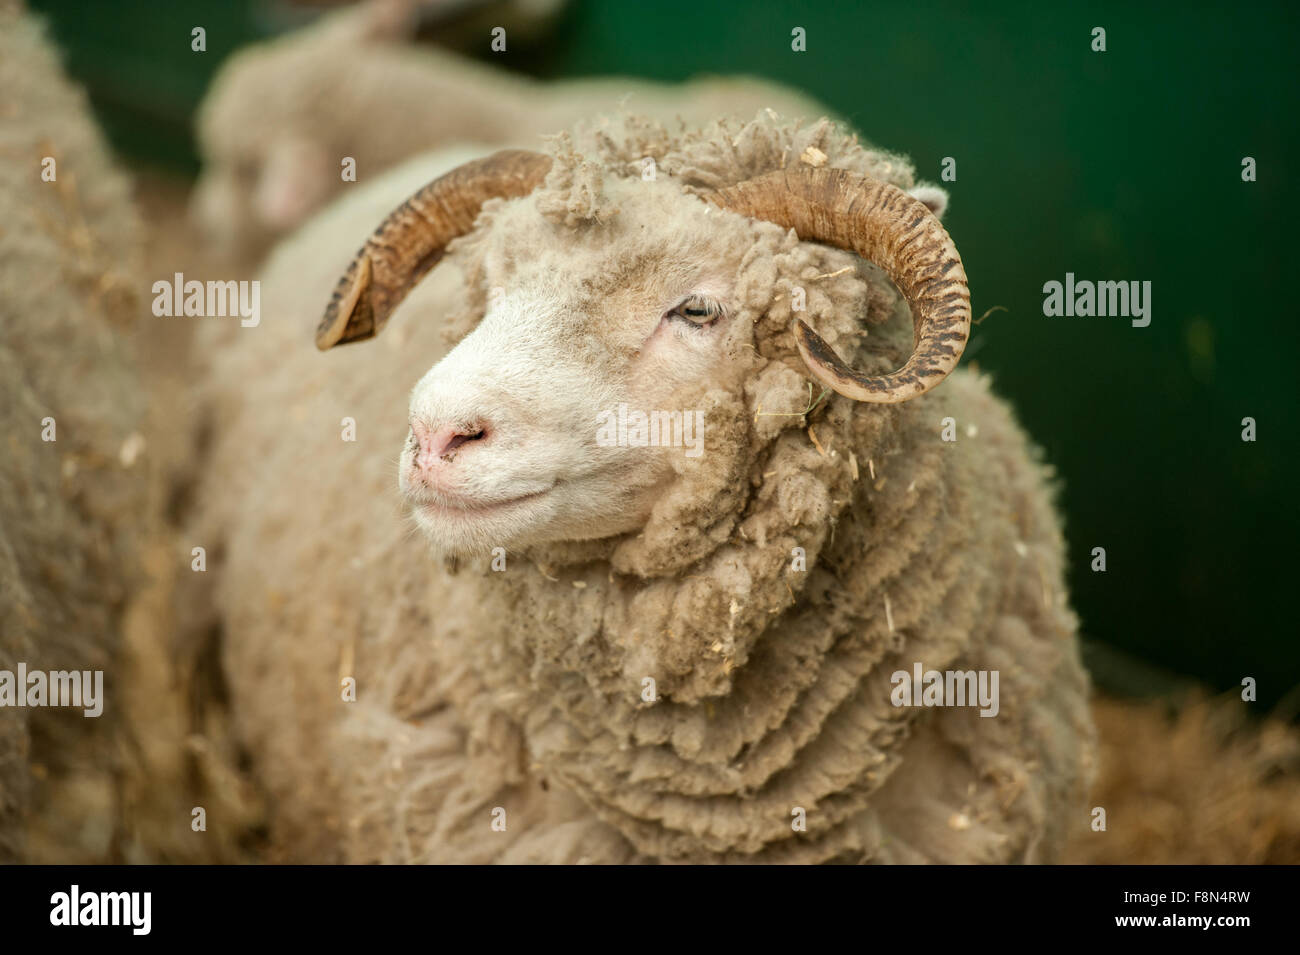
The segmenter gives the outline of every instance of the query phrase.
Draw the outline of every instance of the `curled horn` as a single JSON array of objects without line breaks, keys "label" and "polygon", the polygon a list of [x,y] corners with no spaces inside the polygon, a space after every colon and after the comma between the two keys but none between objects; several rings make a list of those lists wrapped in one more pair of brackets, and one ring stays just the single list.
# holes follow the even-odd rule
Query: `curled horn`
[{"label": "curled horn", "polygon": [[893,404],[919,396],[941,382],[956,366],[969,336],[971,317],[967,279],[959,254],[945,229],[924,204],[891,185],[840,169],[799,167],[768,173],[704,196],[718,207],[794,229],[800,239],[824,242],[849,251],[882,267],[901,291],[911,309],[914,323],[914,350],[904,367],[884,376],[870,377],[853,370],[802,319],[795,322],[794,335],[800,354],[815,378],[835,391],[858,401]]},{"label": "curled horn", "polygon": [[316,345],[320,350],[376,336],[405,296],[441,259],[450,240],[469,232],[484,202],[491,198],[527,196],[544,178],[552,163],[550,156],[525,150],[504,150],[464,164],[424,186],[387,217],[359,251],[336,288],[316,333]]}]

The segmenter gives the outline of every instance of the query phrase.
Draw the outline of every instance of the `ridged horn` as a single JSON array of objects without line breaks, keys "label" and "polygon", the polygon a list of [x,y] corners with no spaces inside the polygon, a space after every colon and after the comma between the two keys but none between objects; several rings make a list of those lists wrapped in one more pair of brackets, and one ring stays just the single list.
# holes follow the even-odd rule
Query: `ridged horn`
[{"label": "ridged horn", "polygon": [[449,242],[469,231],[484,202],[492,198],[525,196],[541,183],[553,162],[549,156],[526,150],[503,150],[481,159],[468,162],[425,185],[386,218],[358,252],[336,288],[316,333],[316,346],[322,350],[376,336],[405,296],[441,259]]},{"label": "ridged horn", "polygon": [[722,208],[793,229],[801,240],[819,241],[850,251],[882,267],[904,296],[913,313],[914,351],[902,368],[885,376],[866,376],[852,369],[802,319],[795,321],[794,334],[799,353],[816,379],[835,391],[858,401],[895,404],[918,396],[933,388],[956,367],[969,335],[971,318],[967,279],[958,251],[945,229],[924,204],[891,185],[844,170],[800,167],[770,172],[703,197]]}]

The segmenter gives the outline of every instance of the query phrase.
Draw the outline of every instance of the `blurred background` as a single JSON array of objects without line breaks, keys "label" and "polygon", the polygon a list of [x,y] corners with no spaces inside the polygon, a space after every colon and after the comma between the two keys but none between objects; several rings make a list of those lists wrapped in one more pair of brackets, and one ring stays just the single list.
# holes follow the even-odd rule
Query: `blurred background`
[{"label": "blurred background", "polygon": [[[1222,692],[1254,676],[1262,707],[1300,711],[1300,663],[1292,588],[1300,510],[1294,493],[1297,381],[1285,358],[1293,324],[1276,295],[1299,250],[1289,215],[1296,207],[1297,185],[1286,162],[1299,153],[1294,53],[1300,7],[1292,3],[1231,5],[1091,4],[1086,11],[1007,3],[854,4],[657,2],[652,5],[575,0],[555,7],[542,27],[511,36],[506,53],[490,51],[490,22],[471,4],[443,4],[450,13],[421,36],[505,69],[547,78],[618,74],[677,81],[702,74],[751,74],[787,83],[820,99],[877,145],[909,153],[922,177],[938,181],[944,156],[957,162],[947,223],[967,263],[976,315],[1000,305],[975,332],[966,359],[988,370],[1060,473],[1072,562],[1071,586],[1095,676],[1119,692],[1165,692],[1187,676]],[[148,173],[183,179],[198,173],[193,115],[215,71],[234,49],[308,23],[331,5],[280,0],[191,0],[187,2],[30,0],[50,25],[117,150]],[[1152,282],[1152,322],[1141,329],[1120,318],[1045,318],[1042,283],[1079,278]],[[207,53],[190,52],[190,29],[207,29]],[[807,30],[807,52],[791,52],[791,29]],[[1256,159],[1257,181],[1242,182],[1242,158]],[[1257,421],[1257,441],[1242,442],[1242,418]],[[1091,571],[1093,547],[1106,550],[1106,572]],[[1096,26],[1106,29],[1106,52],[1091,50]]]},{"label": "blurred background", "polygon": [[[1281,291],[1299,251],[1287,215],[1297,208],[1297,185],[1287,161],[1300,153],[1294,56],[1300,5],[1284,2],[1225,6],[1090,4],[1086,12],[1015,3],[841,3],[547,0],[394,0],[433,10],[400,43],[449,50],[499,70],[544,81],[618,75],[666,81],[739,73],[785,84],[818,100],[875,145],[911,155],[920,178],[939,182],[946,156],[956,162],[946,223],[966,262],[978,324],[963,360],[988,371],[1057,470],[1071,560],[1070,586],[1094,683],[1101,748],[1094,802],[1110,812],[1109,834],[1080,833],[1067,856],[1071,862],[1300,862],[1300,657],[1291,591],[1300,508],[1293,490],[1298,399]],[[150,275],[203,274],[211,262],[188,217],[201,161],[195,132],[199,105],[231,53],[304,28],[347,4],[288,0],[27,0],[44,18],[116,151],[130,167],[149,230]],[[173,636],[165,608],[177,583],[172,554],[188,491],[180,484],[168,490],[167,520],[144,556],[154,582],[127,619],[126,638],[144,661],[162,657]],[[1076,279],[1151,282],[1151,323],[1134,329],[1127,318],[1050,318],[1043,316],[1043,284]],[[157,713],[142,709],[139,735],[176,733],[158,752],[233,738],[202,701],[206,676],[187,686],[160,671]],[[158,430],[177,427],[165,413],[192,401],[188,324],[160,323],[140,345]],[[248,803],[224,860],[256,861],[260,817],[255,796]],[[219,759],[199,753],[204,779],[241,773],[238,755]],[[164,470],[182,473],[184,447],[157,443]],[[287,109],[280,90],[253,84],[252,102]],[[162,707],[169,693],[197,715],[191,728]],[[492,52],[490,30],[509,23],[507,52]],[[139,859],[190,860],[187,849],[171,847]],[[1241,683],[1248,676],[1258,684],[1258,702],[1242,704]],[[191,50],[193,28],[206,30],[206,52]],[[791,51],[791,30],[806,32],[806,52]],[[1242,441],[1243,417],[1256,421],[1256,441]],[[1242,181],[1243,158],[1255,160],[1256,181]],[[176,780],[188,779],[189,765],[171,755]],[[1096,27],[1105,29],[1105,53],[1092,50]],[[1106,571],[1091,569],[1097,547],[1105,548]],[[220,669],[205,656],[196,673]]]}]

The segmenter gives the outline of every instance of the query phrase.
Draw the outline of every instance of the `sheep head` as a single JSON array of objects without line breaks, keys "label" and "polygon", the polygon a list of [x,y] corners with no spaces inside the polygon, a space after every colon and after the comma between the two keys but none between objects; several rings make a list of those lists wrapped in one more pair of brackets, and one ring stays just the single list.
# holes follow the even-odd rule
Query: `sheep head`
[{"label": "sheep head", "polygon": [[[316,336],[321,350],[375,336],[410,289],[442,258],[451,239],[476,232],[476,280],[489,291],[482,321],[413,389],[399,481],[418,523],[440,551],[451,553],[610,538],[645,528],[653,512],[703,452],[723,458],[702,506],[735,518],[756,447],[769,445],[784,427],[760,426],[743,396],[760,373],[799,391],[798,367],[848,401],[891,405],[922,395],[955,368],[970,329],[969,295],[959,255],[929,206],[895,186],[845,169],[801,164],[767,171],[721,188],[686,188],[676,177],[605,176],[605,167],[570,154],[559,162],[539,153],[507,151],[465,165],[431,183],[392,213],[364,246],[339,284]],[[784,343],[755,342],[776,288],[754,289],[755,249],[825,242],[829,254],[868,260],[883,268],[912,307],[914,345],[903,367],[883,375],[858,372],[803,318],[795,315]],[[623,415],[654,415],[675,430],[671,441],[601,440],[601,429],[625,427]],[[887,351],[865,359],[887,369],[898,355]]]},{"label": "sheep head", "polygon": [[253,257],[306,219],[345,186],[340,177],[339,157],[350,156],[373,170],[389,148],[364,123],[370,111],[338,108],[340,103],[388,104],[394,94],[370,78],[366,66],[373,62],[394,60],[391,77],[408,68],[401,45],[414,37],[416,12],[406,0],[375,0],[328,15],[310,27],[240,51],[223,63],[199,110],[196,131],[205,165],[193,195],[189,217],[219,253],[229,256],[239,252]]}]

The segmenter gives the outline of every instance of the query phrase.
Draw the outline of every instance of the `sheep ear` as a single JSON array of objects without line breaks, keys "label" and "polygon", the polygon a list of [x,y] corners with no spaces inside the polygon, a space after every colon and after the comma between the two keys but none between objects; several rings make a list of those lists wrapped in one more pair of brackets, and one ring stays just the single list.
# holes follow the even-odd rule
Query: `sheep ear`
[{"label": "sheep ear", "polygon": [[279,139],[268,148],[253,196],[254,211],[262,225],[276,231],[286,231],[305,219],[328,196],[330,172],[324,149],[317,143],[298,137]]},{"label": "sheep ear", "polygon": [[949,196],[946,190],[936,185],[927,183],[919,183],[908,191],[908,194],[919,201],[928,208],[935,217],[941,220],[947,208],[949,201]]},{"label": "sheep ear", "polygon": [[356,52],[357,45],[374,42],[387,42],[398,43],[410,41],[415,37],[422,0],[364,0],[339,11],[325,14],[311,29],[316,32],[316,39],[325,45],[337,47],[340,56],[346,57]]},{"label": "sheep ear", "polygon": [[419,22],[421,11],[421,4],[408,0],[371,0],[363,6],[361,24],[363,41],[378,41],[397,42],[408,41],[414,38]]}]

